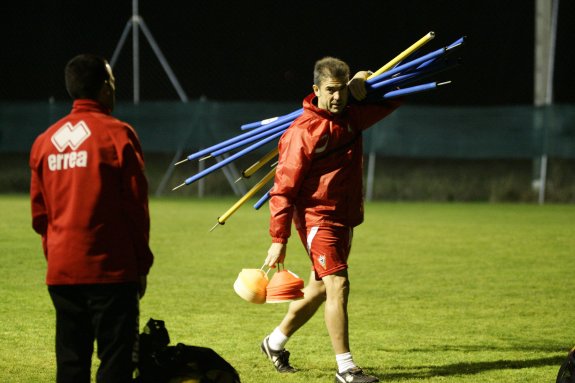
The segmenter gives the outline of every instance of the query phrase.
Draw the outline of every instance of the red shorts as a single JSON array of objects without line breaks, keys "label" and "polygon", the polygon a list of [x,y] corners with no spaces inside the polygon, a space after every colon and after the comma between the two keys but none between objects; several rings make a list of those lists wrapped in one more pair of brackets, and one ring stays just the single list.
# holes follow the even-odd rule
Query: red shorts
[{"label": "red shorts", "polygon": [[349,227],[319,227],[315,227],[299,229],[298,232],[312,262],[316,280],[320,280],[325,276],[333,274],[341,270],[348,269],[347,261],[350,252],[353,234],[353,228]]}]

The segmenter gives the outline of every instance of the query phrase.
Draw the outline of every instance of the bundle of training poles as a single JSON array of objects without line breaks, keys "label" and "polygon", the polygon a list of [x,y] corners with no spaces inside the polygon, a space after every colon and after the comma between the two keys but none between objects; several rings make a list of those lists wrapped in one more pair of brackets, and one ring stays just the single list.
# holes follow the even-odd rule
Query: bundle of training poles
[{"label": "bundle of training poles", "polygon": [[[464,44],[466,37],[461,37],[451,44],[406,62],[405,60],[435,37],[435,32],[430,32],[371,75],[366,79],[367,102],[373,102],[382,99],[391,99],[432,90],[451,83],[451,81],[438,82],[434,81],[416,84],[427,78],[435,76],[439,73],[453,68],[459,65],[460,59],[449,59],[448,55]],[[303,113],[303,107],[288,114],[241,125],[241,130],[246,132],[191,154],[174,165],[195,160],[202,161],[228,153],[238,149],[242,149],[211,166],[186,179],[182,184],[176,186],[173,190],[189,185],[245,155],[279,138],[292,123],[297,118]],[[210,231],[219,225],[225,224],[226,220],[270,181],[274,178],[276,161],[274,162],[265,176],[220,217]],[[275,148],[242,172],[242,177],[238,180],[249,178],[278,155],[277,144]],[[255,203],[254,208],[258,209],[270,198],[269,190]]]}]

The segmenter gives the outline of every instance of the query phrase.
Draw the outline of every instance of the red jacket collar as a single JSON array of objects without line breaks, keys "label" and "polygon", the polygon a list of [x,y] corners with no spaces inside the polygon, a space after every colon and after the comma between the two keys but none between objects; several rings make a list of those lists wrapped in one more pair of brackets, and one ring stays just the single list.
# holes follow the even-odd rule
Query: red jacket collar
[{"label": "red jacket collar", "polygon": [[98,102],[94,100],[90,99],[76,99],[73,103],[72,113],[85,112],[98,112],[110,115],[111,111]]}]

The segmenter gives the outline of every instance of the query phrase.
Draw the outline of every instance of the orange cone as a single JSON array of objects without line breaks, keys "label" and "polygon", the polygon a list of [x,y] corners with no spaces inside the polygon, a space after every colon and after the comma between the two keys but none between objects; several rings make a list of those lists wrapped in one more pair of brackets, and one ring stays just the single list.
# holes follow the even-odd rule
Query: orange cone
[{"label": "orange cone", "polygon": [[285,269],[280,271],[279,268],[267,285],[266,294],[266,303],[278,303],[287,302],[303,298],[304,294],[302,290],[304,287],[304,281],[291,271]]},{"label": "orange cone", "polygon": [[260,269],[243,269],[239,274],[234,284],[234,290],[240,297],[249,302],[258,304],[262,304],[266,302],[266,288],[268,284],[268,280],[267,273]]}]

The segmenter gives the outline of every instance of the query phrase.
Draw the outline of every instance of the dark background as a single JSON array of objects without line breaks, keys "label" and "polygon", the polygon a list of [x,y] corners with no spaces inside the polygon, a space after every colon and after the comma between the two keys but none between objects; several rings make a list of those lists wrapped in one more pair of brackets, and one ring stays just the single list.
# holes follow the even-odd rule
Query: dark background
[{"label": "dark background", "polygon": [[[427,52],[449,44],[462,36],[468,36],[467,45],[457,53],[465,60],[463,66],[441,76],[440,80],[452,80],[453,84],[439,91],[412,96],[410,102],[424,104],[470,105],[533,104],[534,32],[535,0],[424,0],[335,2],[331,1],[227,1],[217,0],[161,1],[141,0],[139,6],[143,18],[190,99],[205,97],[214,100],[298,101],[311,90],[313,62],[325,55],[337,56],[348,62],[353,70],[377,69],[431,30],[437,35],[421,52]],[[63,83],[63,68],[68,59],[79,53],[94,52],[110,59],[132,12],[132,0],[79,1],[67,0],[34,1],[24,0],[16,2],[3,1],[0,6],[2,35],[0,101],[45,100],[68,100]],[[555,65],[554,99],[556,103],[574,103],[575,79],[571,67],[575,57],[570,42],[575,41],[575,1],[562,0],[560,4]],[[141,57],[141,100],[179,99],[144,36],[140,33]],[[119,100],[132,99],[132,52],[130,35],[115,67]]]}]

